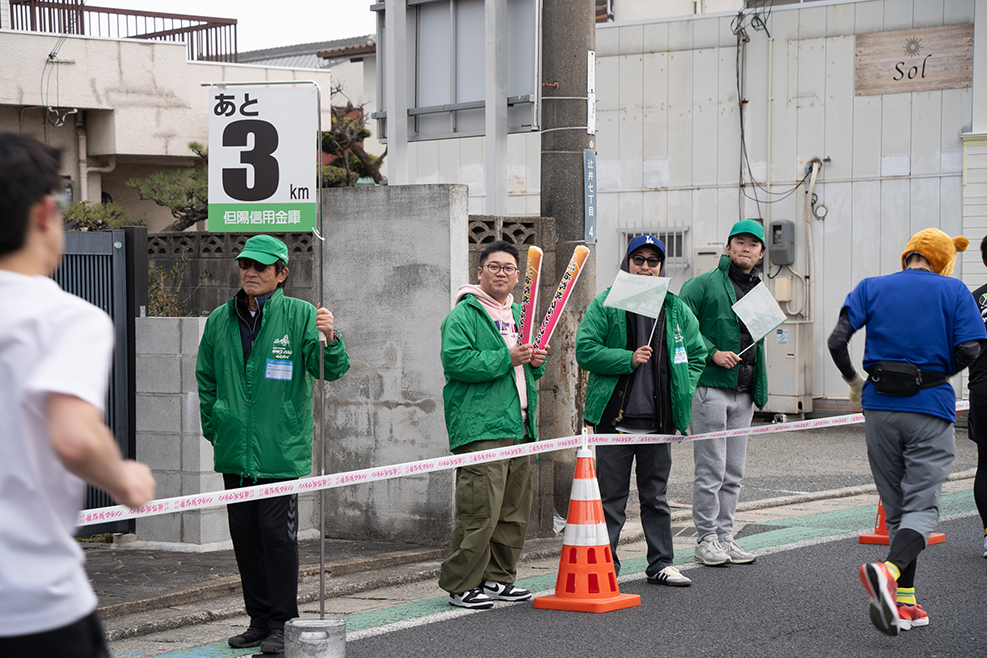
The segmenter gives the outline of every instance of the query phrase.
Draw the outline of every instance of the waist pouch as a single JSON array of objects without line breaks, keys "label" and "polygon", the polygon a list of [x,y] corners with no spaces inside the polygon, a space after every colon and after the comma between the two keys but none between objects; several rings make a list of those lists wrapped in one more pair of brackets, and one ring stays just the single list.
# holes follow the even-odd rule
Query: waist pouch
[{"label": "waist pouch", "polygon": [[905,362],[891,361],[880,361],[865,369],[869,375],[868,379],[879,393],[886,395],[903,397],[916,395],[920,390],[936,387],[947,383],[948,377],[943,373],[932,371],[923,371],[913,364]]}]

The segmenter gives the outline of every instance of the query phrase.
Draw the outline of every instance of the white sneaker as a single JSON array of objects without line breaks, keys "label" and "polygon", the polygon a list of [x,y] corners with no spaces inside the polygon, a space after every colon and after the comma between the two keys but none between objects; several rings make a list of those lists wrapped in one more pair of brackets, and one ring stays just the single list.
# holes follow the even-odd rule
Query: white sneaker
[{"label": "white sneaker", "polygon": [[513,601],[524,601],[532,598],[531,592],[525,589],[517,587],[512,584],[500,583],[488,580],[483,582],[482,587],[482,593],[492,600]]},{"label": "white sneaker", "polygon": [[680,573],[679,570],[672,566],[667,566],[655,575],[647,575],[647,581],[652,584],[658,584],[676,587],[689,587],[693,582],[688,578]]},{"label": "white sneaker", "polygon": [[714,534],[708,534],[700,541],[695,550],[695,560],[710,566],[717,566],[728,565],[731,560],[730,556],[726,553]]},{"label": "white sneaker", "polygon": [[731,536],[727,536],[724,540],[720,541],[720,545],[730,558],[730,562],[736,564],[748,564],[756,562],[756,555],[741,548]]},{"label": "white sneaker", "polygon": [[479,586],[475,588],[459,594],[455,594],[451,593],[449,597],[449,604],[463,608],[480,609],[488,609],[493,607],[493,601],[490,597],[483,593],[482,588]]}]

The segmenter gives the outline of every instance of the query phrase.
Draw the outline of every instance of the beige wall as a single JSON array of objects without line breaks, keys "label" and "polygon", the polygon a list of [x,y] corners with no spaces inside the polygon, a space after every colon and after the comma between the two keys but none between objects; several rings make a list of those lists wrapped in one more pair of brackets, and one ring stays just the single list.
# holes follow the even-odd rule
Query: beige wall
[{"label": "beige wall", "polygon": [[[112,174],[89,173],[87,199],[98,202],[104,189],[118,202],[151,219],[150,230],[159,229],[171,221],[170,213],[149,202],[139,202],[132,190],[124,185],[131,171],[140,176],[156,168],[182,167],[192,162],[188,142],[208,143],[209,93],[200,82],[237,81],[315,80],[327,96],[331,81],[329,71],[188,62],[184,44],[91,38],[68,38],[59,50],[54,66],[47,60],[56,38],[51,35],[37,35],[0,30],[0,129],[28,133],[63,149],[63,171],[75,181],[77,201],[81,190],[77,123],[85,122],[89,168],[117,163]],[[45,106],[80,110],[66,116],[62,126],[45,120]],[[330,121],[328,98],[323,99],[323,125]]]}]

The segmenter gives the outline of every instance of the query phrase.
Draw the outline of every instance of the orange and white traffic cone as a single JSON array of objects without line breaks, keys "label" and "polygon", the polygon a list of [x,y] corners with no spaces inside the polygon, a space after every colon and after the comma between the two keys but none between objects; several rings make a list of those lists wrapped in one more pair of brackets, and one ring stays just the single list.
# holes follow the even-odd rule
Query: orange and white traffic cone
[{"label": "orange and white traffic cone", "polygon": [[620,593],[617,582],[592,454],[588,447],[582,446],[577,451],[577,460],[555,594],[534,599],[534,608],[589,612],[606,612],[640,605],[640,596]]},{"label": "orange and white traffic cone", "polygon": [[[886,514],[880,498],[875,523],[875,529],[873,533],[861,533],[858,538],[858,542],[863,544],[882,545],[889,545],[890,543],[888,530],[886,524]],[[943,533],[935,532],[930,534],[928,545],[944,543],[945,537]]]}]

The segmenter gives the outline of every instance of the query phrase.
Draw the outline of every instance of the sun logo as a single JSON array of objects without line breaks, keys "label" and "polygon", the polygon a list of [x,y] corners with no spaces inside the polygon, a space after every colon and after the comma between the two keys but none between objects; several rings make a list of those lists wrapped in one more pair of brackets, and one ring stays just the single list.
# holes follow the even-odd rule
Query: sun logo
[{"label": "sun logo", "polygon": [[906,40],[904,46],[904,54],[910,57],[915,57],[921,54],[921,39],[913,37]]}]

